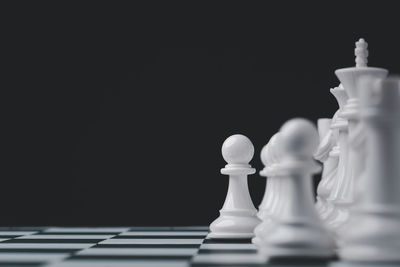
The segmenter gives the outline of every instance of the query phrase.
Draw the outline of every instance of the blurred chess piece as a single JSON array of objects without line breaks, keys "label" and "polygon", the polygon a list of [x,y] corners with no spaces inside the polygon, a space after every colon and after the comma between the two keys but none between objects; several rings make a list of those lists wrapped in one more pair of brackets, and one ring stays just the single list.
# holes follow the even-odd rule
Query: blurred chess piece
[{"label": "blurred chess piece", "polygon": [[348,226],[343,230],[342,239],[342,245],[339,251],[340,257],[346,261],[367,263],[380,262],[400,262],[400,170],[399,162],[400,152],[400,77],[390,77],[386,79],[379,79],[372,77],[363,77],[360,81],[361,110],[360,114],[365,127],[367,141],[366,168],[363,183],[365,187],[362,198],[354,206]]},{"label": "blurred chess piece", "polygon": [[254,229],[255,236],[251,241],[258,246],[265,236],[268,236],[269,226],[275,215],[282,205],[282,201],[285,199],[285,195],[282,191],[282,182],[279,173],[281,157],[281,141],[280,134],[279,132],[273,135],[268,143],[261,152],[261,158],[265,168],[261,171],[259,175],[267,177],[266,191],[262,205],[259,210],[259,218],[263,221]]},{"label": "blurred chess piece", "polygon": [[[265,177],[266,179],[266,185],[264,195],[262,200],[259,206],[257,217],[262,220],[264,216],[268,214],[270,210],[272,204],[273,196],[274,192],[273,187],[274,180],[267,177],[266,172],[264,171],[260,171],[260,176]],[[267,143],[262,149],[260,154],[261,158],[261,160],[264,166],[264,170],[270,167],[272,163],[270,158],[269,155],[269,143]],[[270,139],[272,139],[276,136],[274,136]]]},{"label": "blurred chess piece", "polygon": [[222,153],[224,160],[228,163],[225,167],[221,169],[221,173],[229,176],[229,183],[227,195],[223,206],[220,211],[220,215],[210,226],[209,238],[252,238],[254,235],[254,229],[261,221],[256,217],[257,211],[251,199],[248,187],[247,176],[255,173],[255,169],[250,166],[249,163],[253,157],[254,153],[254,147],[251,141],[244,135],[237,134],[229,137],[224,141],[222,148]]},{"label": "blurred chess piece", "polygon": [[318,131],[320,138],[319,145],[317,151],[314,155],[314,158],[319,161],[323,164],[323,169],[320,181],[317,188],[317,197],[316,208],[319,214],[324,213],[327,207],[327,200],[330,194],[335,179],[337,175],[338,163],[339,156],[338,153],[332,153],[333,148],[337,146],[337,130],[331,129],[331,125],[337,116],[337,112],[333,119],[318,119],[317,126],[318,124]]},{"label": "blurred chess piece", "polygon": [[[385,78],[389,72],[385,69],[372,67],[367,67],[368,57],[368,44],[362,37],[356,44],[355,52],[356,60],[355,58],[356,66],[355,67],[345,68],[336,70],[335,73],[343,86],[349,98],[348,98],[343,110],[341,116],[348,121],[348,133],[347,142],[349,146],[347,153],[348,164],[346,166],[346,176],[342,190],[344,190],[342,194],[343,198],[340,204],[340,209],[341,215],[336,217],[332,220],[328,221],[330,228],[337,229],[347,222],[349,215],[349,209],[352,205],[354,201],[354,183],[357,183],[361,176],[363,171],[362,170],[365,152],[363,154],[363,129],[356,129],[363,126],[359,126],[359,94],[357,84],[362,77],[368,76],[374,78]],[[353,141],[357,139],[357,143]]]},{"label": "blurred chess piece", "polygon": [[284,204],[271,222],[269,231],[262,241],[259,247],[261,252],[270,258],[291,257],[301,257],[330,258],[335,254],[334,250],[335,246],[334,241],[329,231],[325,228],[316,211],[314,203],[312,188],[311,175],[319,172],[321,168],[313,159],[313,155],[318,145],[318,134],[314,125],[306,119],[292,119],[285,123],[280,130],[282,141],[282,156],[280,169],[280,173],[282,181],[281,185],[285,193],[285,199]]},{"label": "blurred chess piece", "polygon": [[338,138],[337,145],[332,149],[331,156],[337,156],[339,153],[337,172],[327,199],[325,209],[319,212],[323,221],[328,225],[330,221],[335,221],[338,216],[347,216],[346,210],[342,208],[342,203],[346,203],[350,201],[346,189],[346,181],[349,181],[348,176],[348,160],[347,156],[348,146],[348,121],[342,117],[343,109],[348,97],[342,85],[331,89],[330,91],[338,102],[339,109],[336,114],[336,116],[331,125],[331,129],[338,133]]}]

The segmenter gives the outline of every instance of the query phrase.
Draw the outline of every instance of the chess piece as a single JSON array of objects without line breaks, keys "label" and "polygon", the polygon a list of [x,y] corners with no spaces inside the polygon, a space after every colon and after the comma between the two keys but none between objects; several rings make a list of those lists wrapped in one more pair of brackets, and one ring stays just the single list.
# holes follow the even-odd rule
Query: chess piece
[{"label": "chess piece", "polygon": [[267,185],[265,198],[264,206],[259,209],[258,217],[263,221],[256,227],[254,232],[255,236],[252,240],[254,244],[258,245],[263,237],[268,235],[269,226],[269,222],[273,219],[274,215],[281,206],[282,198],[283,194],[281,184],[281,180],[279,176],[280,150],[280,141],[279,132],[273,135],[268,143],[264,148],[261,153],[261,158],[264,165],[264,170],[260,171],[260,175],[267,177]]},{"label": "chess piece", "polygon": [[222,154],[224,159],[228,164],[221,171],[222,174],[229,175],[229,185],[227,195],[223,206],[220,211],[220,215],[210,226],[210,231],[209,238],[252,238],[255,227],[261,222],[256,215],[257,211],[252,202],[249,192],[247,180],[247,175],[255,173],[255,169],[248,164],[251,160],[254,154],[254,147],[250,140],[244,135],[237,134],[229,137],[225,140],[222,146]]},{"label": "chess piece", "polygon": [[337,145],[332,150],[332,156],[339,154],[338,164],[336,177],[333,182],[333,184],[326,202],[326,206],[324,210],[320,212],[320,216],[325,223],[329,224],[330,221],[334,221],[339,216],[347,216],[348,213],[342,212],[341,203],[348,203],[347,196],[346,185],[345,181],[349,181],[347,168],[348,162],[347,158],[348,144],[347,145],[348,137],[348,125],[347,120],[342,117],[342,112],[348,97],[342,85],[331,89],[330,91],[338,102],[339,110],[338,108],[337,115],[331,126],[332,130],[338,132],[338,140]]},{"label": "chess piece", "polygon": [[[274,183],[273,179],[269,179],[265,173],[266,172],[260,171],[260,176],[265,177],[267,178],[266,183],[265,192],[262,200],[259,206],[257,216],[261,221],[265,214],[269,213],[273,199],[274,192],[273,187],[273,183]],[[269,143],[267,143],[263,148],[261,151],[261,160],[264,166],[264,169],[269,168],[271,164],[270,160],[268,157]]]},{"label": "chess piece", "polygon": [[354,202],[354,184],[359,180],[362,173],[362,162],[364,159],[364,154],[358,142],[350,142],[350,140],[362,140],[362,130],[356,130],[359,125],[358,111],[359,105],[357,84],[361,77],[367,76],[375,78],[383,78],[387,76],[388,70],[380,68],[367,67],[368,49],[368,45],[362,37],[356,44],[355,52],[356,60],[355,58],[356,65],[355,67],[339,69],[334,72],[340,81],[349,97],[342,112],[342,117],[348,121],[348,141],[349,147],[347,153],[348,164],[346,165],[347,173],[345,184],[342,190],[347,194],[345,199],[340,203],[342,215],[340,216],[336,216],[334,220],[330,220],[329,224],[333,229],[337,229],[347,221],[349,217],[349,209]]},{"label": "chess piece", "polygon": [[361,87],[361,106],[360,115],[365,126],[367,150],[366,167],[363,183],[365,187],[363,197],[354,206],[348,226],[344,229],[342,237],[343,242],[339,252],[341,258],[347,261],[368,263],[387,262],[400,262],[400,196],[399,192],[400,186],[400,166],[399,162],[400,154],[400,78],[374,79],[370,77],[365,77],[360,81]]},{"label": "chess piece", "polygon": [[285,187],[285,200],[284,205],[279,211],[271,224],[271,231],[264,238],[259,250],[270,258],[281,257],[305,257],[328,258],[334,256],[334,241],[328,230],[324,226],[317,213],[314,204],[312,188],[311,175],[320,171],[320,167],[313,159],[313,155],[318,145],[318,133],[312,123],[304,119],[292,119],[285,123],[280,130],[282,141],[282,155],[280,171],[281,171],[282,187]]},{"label": "chess piece", "polygon": [[275,203],[277,199],[276,190],[277,185],[277,181],[274,177],[273,172],[277,167],[278,163],[278,158],[279,156],[277,150],[277,144],[279,137],[278,133],[273,135],[265,147],[261,150],[261,160],[264,166],[264,170],[260,171],[260,176],[267,177],[266,191],[264,195],[263,199],[259,207],[259,211],[256,215],[262,220],[265,216],[269,216]]},{"label": "chess piece", "polygon": [[318,126],[318,131],[320,138],[320,142],[317,151],[314,156],[315,159],[319,161],[323,164],[323,170],[320,181],[317,188],[317,199],[316,208],[319,213],[323,213],[327,205],[327,198],[328,198],[332,188],[333,182],[336,177],[338,164],[338,155],[331,153],[333,149],[337,143],[337,132],[330,128],[332,120],[336,119],[337,114],[336,113],[333,119],[319,119],[317,124]]}]

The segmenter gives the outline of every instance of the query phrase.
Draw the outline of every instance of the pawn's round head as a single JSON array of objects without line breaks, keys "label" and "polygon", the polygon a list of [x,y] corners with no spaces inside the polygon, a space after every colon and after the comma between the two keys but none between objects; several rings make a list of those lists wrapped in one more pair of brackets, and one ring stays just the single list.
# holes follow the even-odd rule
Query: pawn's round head
[{"label": "pawn's round head", "polygon": [[282,141],[282,145],[283,153],[287,155],[291,155],[295,157],[312,157],[312,156],[317,148],[319,140],[318,132],[314,124],[308,120],[300,118],[295,118],[297,119],[292,119],[286,122],[280,129]]},{"label": "pawn's round head", "polygon": [[229,164],[248,164],[253,157],[254,153],[254,147],[250,139],[243,135],[239,134],[235,134],[227,138],[224,142],[222,146],[222,154],[225,161]]},{"label": "pawn's round head", "polygon": [[277,163],[280,161],[281,151],[281,139],[280,132],[275,133],[270,140],[269,144],[270,144],[269,154],[269,158],[271,163]]}]

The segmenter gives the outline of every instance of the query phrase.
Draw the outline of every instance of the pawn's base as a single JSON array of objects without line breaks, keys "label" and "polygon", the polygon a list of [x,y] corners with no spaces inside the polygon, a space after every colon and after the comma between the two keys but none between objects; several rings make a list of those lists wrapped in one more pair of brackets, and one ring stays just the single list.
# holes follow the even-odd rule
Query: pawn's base
[{"label": "pawn's base", "polygon": [[264,217],[264,219],[260,224],[256,226],[254,232],[255,238],[253,238],[252,243],[257,245],[261,245],[263,238],[267,237],[268,236],[268,232],[272,229],[270,229],[270,225],[272,224],[272,219],[270,218]]},{"label": "pawn's base", "polygon": [[250,239],[254,237],[254,230],[257,225],[262,222],[257,218],[255,212],[253,216],[244,216],[222,215],[213,222],[210,226],[210,232],[207,238],[219,238],[223,239],[227,238],[238,239]]},{"label": "pawn's base", "polygon": [[276,257],[315,258],[329,258],[335,256],[335,242],[329,231],[316,222],[298,219],[291,221],[272,221],[268,237],[265,238],[259,246],[261,251],[271,258]]},{"label": "pawn's base", "polygon": [[254,237],[254,234],[246,233],[209,233],[207,236],[207,238],[214,239],[250,239]]}]

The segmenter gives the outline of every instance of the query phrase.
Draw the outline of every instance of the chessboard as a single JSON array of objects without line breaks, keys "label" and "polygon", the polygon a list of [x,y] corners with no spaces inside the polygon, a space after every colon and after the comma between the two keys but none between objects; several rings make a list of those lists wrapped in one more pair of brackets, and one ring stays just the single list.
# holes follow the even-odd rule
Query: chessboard
[{"label": "chessboard", "polygon": [[90,266],[128,266],[132,267],[139,266],[165,267],[170,266],[178,267],[182,266],[273,266],[266,263],[266,259],[260,254],[250,240],[242,239],[207,239],[209,231],[207,226],[198,226],[194,227],[63,227],[20,227],[0,228],[0,266],[49,266],[66,267],[79,266],[83,267]]}]

